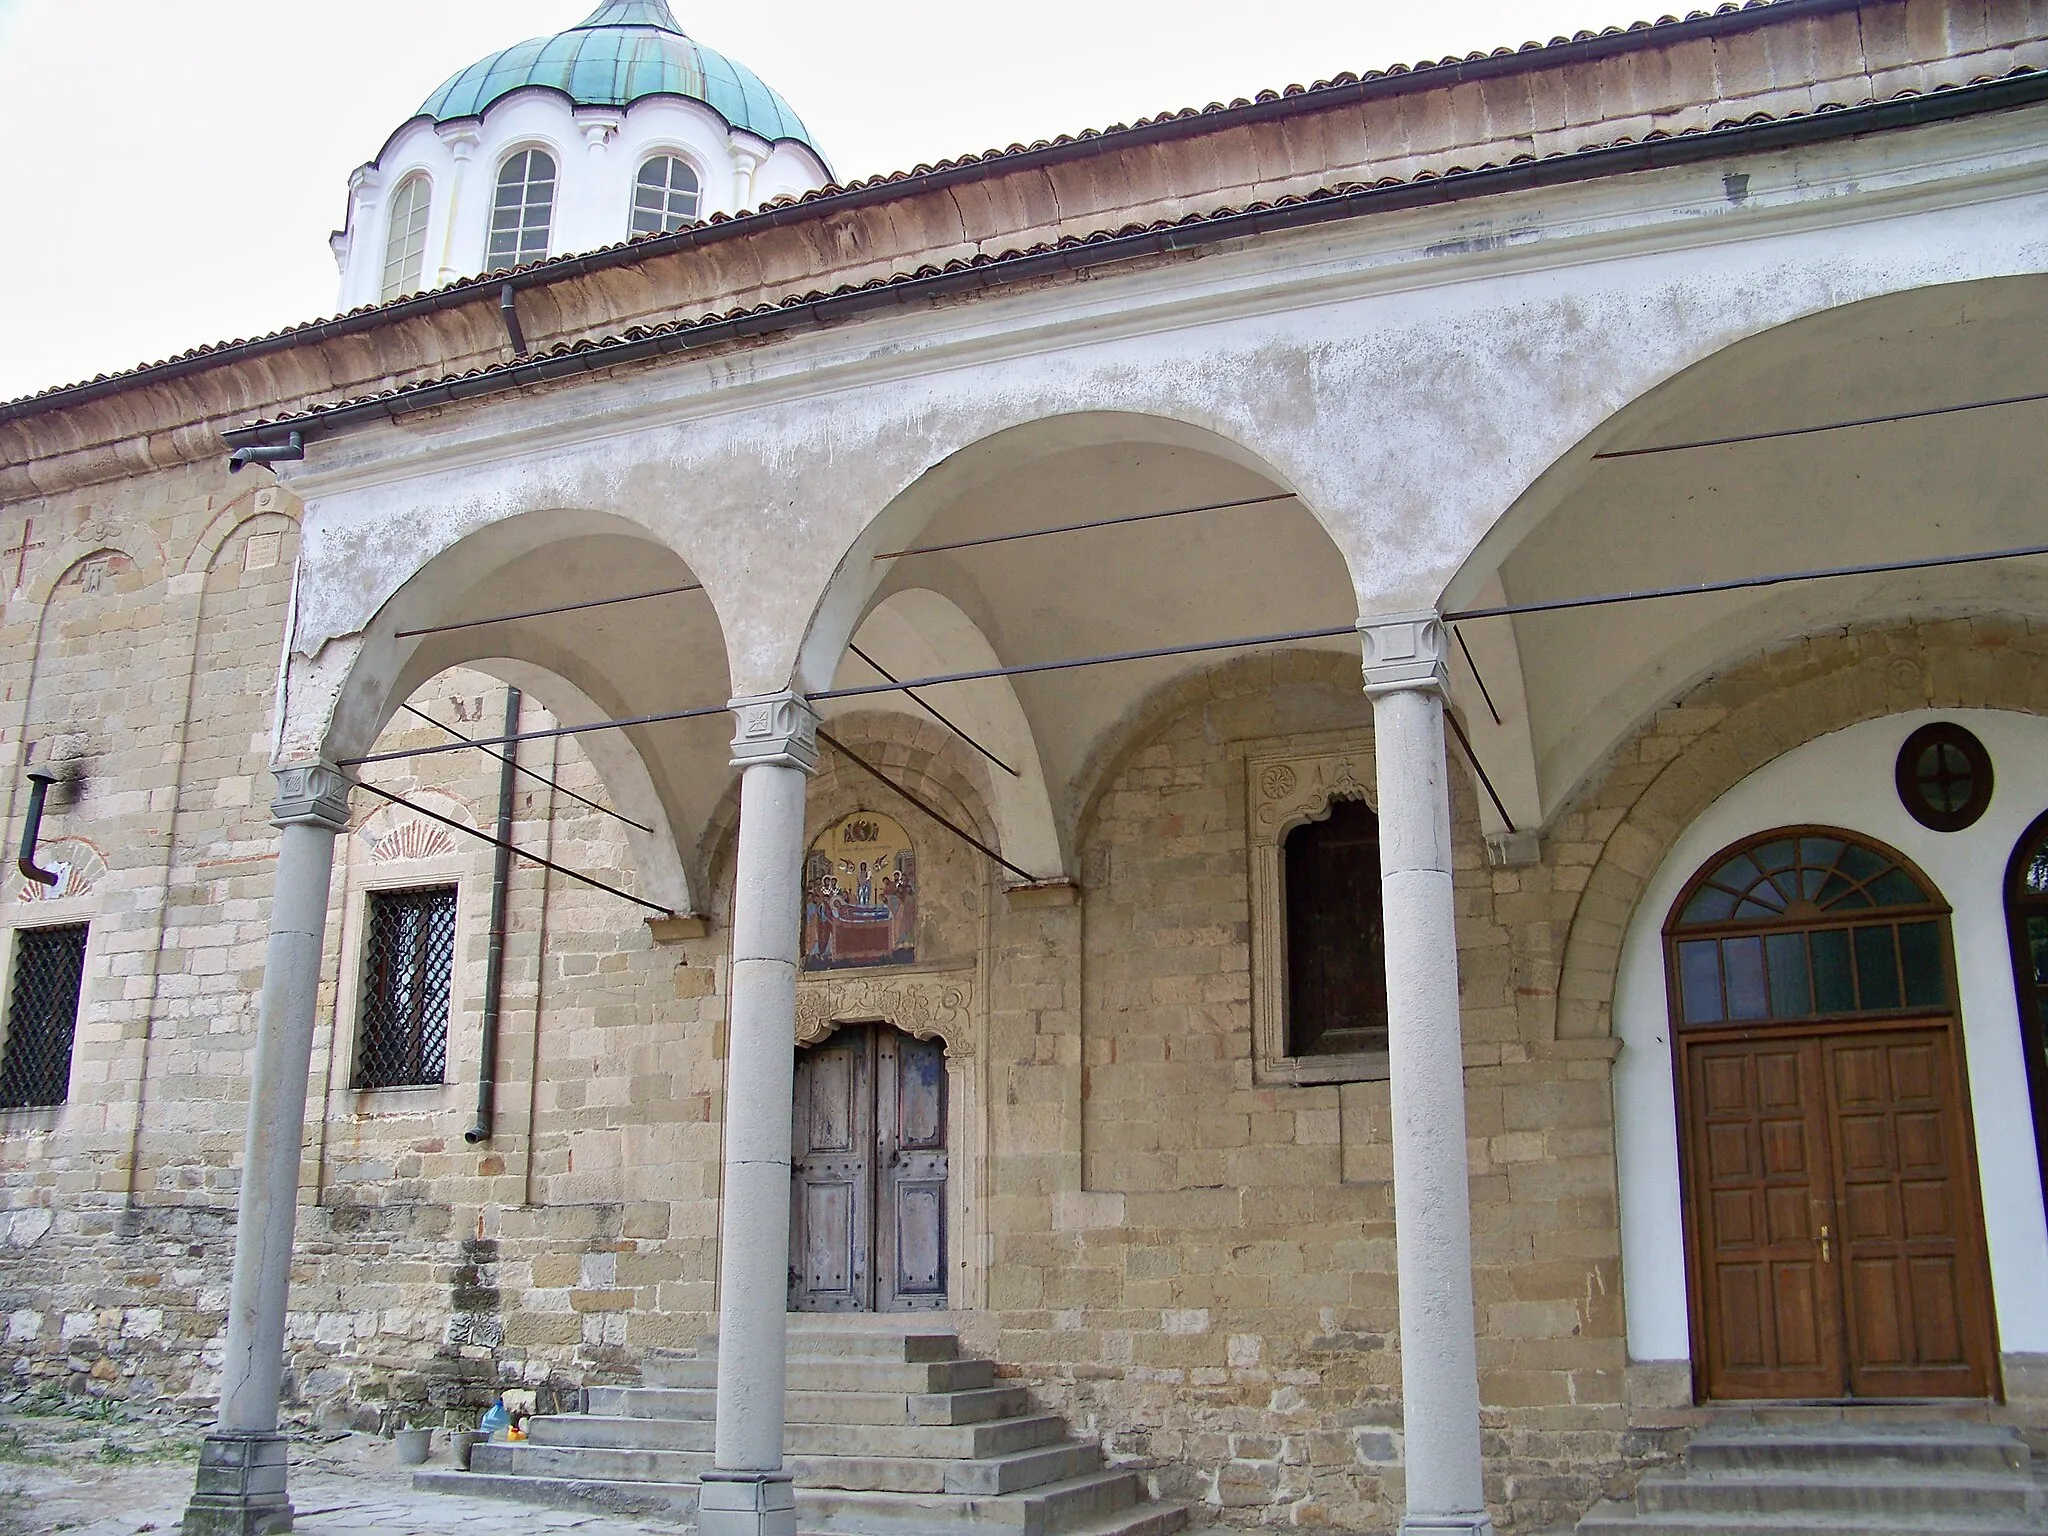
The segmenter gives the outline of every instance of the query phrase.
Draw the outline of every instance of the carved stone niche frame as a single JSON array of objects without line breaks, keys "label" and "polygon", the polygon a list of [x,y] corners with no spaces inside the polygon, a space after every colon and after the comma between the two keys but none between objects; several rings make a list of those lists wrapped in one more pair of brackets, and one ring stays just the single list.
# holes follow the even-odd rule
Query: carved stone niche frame
[{"label": "carved stone niche frame", "polygon": [[1359,800],[1377,812],[1374,756],[1369,736],[1319,749],[1247,757],[1247,842],[1249,865],[1251,995],[1254,1080],[1261,1085],[1286,1086],[1385,1080],[1390,1076],[1386,1051],[1298,1056],[1288,1054],[1288,960],[1283,855],[1286,836],[1297,827],[1326,818],[1337,800]]},{"label": "carved stone niche frame", "polygon": [[[868,972],[825,971],[799,974],[796,1002],[796,1041],[799,1047],[818,1044],[843,1025],[886,1024],[921,1040],[939,1040],[945,1051],[948,1135],[948,1307],[955,1313],[987,1307],[990,1242],[984,1184],[987,1133],[978,1041],[981,1031],[981,990],[978,966],[969,965],[954,969],[879,968]],[[815,1314],[813,1320],[829,1319],[832,1314]]]}]

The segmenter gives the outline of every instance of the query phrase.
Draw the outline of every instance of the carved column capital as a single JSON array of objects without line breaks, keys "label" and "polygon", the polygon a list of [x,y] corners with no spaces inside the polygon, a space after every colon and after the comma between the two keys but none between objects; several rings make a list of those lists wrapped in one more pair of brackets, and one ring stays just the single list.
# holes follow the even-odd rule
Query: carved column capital
[{"label": "carved column capital", "polygon": [[1441,620],[1434,610],[1387,615],[1359,622],[1358,628],[1363,644],[1363,670],[1367,694],[1405,690],[1445,691],[1448,678],[1446,640]]},{"label": "carved column capital", "polygon": [[798,769],[807,774],[814,772],[818,764],[817,715],[806,698],[788,689],[778,693],[730,699],[728,704],[737,724],[731,746],[731,765],[742,769],[758,763],[770,763]]},{"label": "carved column capital", "polygon": [[346,830],[349,824],[349,782],[339,769],[323,760],[274,765],[271,770],[277,787],[272,804],[272,824],[279,826],[304,823],[318,824],[338,833]]}]

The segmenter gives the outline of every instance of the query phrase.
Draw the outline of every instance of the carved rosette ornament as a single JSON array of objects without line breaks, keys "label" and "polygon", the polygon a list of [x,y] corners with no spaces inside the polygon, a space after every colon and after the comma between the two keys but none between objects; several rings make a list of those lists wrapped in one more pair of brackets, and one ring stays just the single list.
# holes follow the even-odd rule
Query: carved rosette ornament
[{"label": "carved rosette ornament", "polygon": [[956,976],[805,978],[797,985],[796,1036],[798,1045],[816,1045],[843,1024],[885,1022],[921,1040],[939,1039],[950,1058],[973,1055],[973,982],[968,974]]}]

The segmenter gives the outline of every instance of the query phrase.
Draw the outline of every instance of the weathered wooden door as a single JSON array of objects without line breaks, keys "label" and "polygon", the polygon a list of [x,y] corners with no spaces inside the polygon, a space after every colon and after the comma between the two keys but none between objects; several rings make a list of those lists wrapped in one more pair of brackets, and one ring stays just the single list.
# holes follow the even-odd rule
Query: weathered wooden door
[{"label": "weathered wooden door", "polygon": [[1943,1021],[1888,1029],[1854,1028],[1810,1034],[1688,1041],[1685,1054],[1688,1158],[1704,1390],[1712,1398],[1892,1398],[1990,1395],[1992,1388],[1987,1274],[1954,1029]]},{"label": "weathered wooden door", "polygon": [[947,1303],[946,1185],[948,1174],[946,1080],[943,1045],[911,1038],[886,1025],[848,1026],[798,1055],[793,1123],[789,1307],[798,1311],[943,1309]]}]

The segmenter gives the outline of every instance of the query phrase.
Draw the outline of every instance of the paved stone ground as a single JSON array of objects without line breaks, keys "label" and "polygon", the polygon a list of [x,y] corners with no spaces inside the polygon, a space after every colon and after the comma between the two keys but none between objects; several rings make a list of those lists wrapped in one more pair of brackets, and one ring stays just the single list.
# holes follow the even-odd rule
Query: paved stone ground
[{"label": "paved stone ground", "polygon": [[[166,1419],[0,1408],[0,1536],[141,1536],[142,1532],[175,1533],[192,1489],[194,1461],[204,1424]],[[370,1435],[308,1436],[292,1446],[291,1489],[297,1512],[296,1531],[304,1536],[497,1536],[573,1532],[577,1536],[640,1536],[675,1531],[675,1526],[631,1517],[541,1509],[500,1501],[415,1493],[389,1442]],[[449,1453],[440,1445],[432,1464],[446,1466]]]}]

